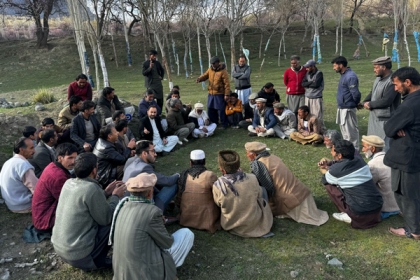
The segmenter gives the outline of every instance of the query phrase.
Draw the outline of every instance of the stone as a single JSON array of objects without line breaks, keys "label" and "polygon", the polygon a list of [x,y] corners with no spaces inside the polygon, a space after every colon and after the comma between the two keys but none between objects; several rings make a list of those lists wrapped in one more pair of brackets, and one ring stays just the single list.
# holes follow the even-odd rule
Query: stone
[{"label": "stone", "polygon": [[299,273],[296,271],[291,271],[290,274],[292,278],[296,278],[297,277]]},{"label": "stone", "polygon": [[200,265],[202,264],[198,263],[194,265],[198,268],[202,266]]},{"label": "stone", "polygon": [[342,269],[342,267],[343,263],[336,258],[334,258],[328,261],[328,265],[334,266],[340,268],[338,269]]},{"label": "stone", "polygon": [[20,107],[23,105],[19,102],[15,102],[14,105],[16,107]]},{"label": "stone", "polygon": [[12,246],[15,245],[15,242],[12,242],[8,245]]},{"label": "stone", "polygon": [[22,107],[26,107],[30,105],[30,103],[28,102],[24,102],[22,105]]},{"label": "stone", "polygon": [[44,111],[46,108],[41,104],[37,105],[39,104],[35,105],[35,111]]},{"label": "stone", "polygon": [[12,262],[13,260],[13,258],[5,258],[4,261],[7,262]]},{"label": "stone", "polygon": [[3,104],[1,103],[6,102],[6,99],[4,98],[0,98],[0,104]]},{"label": "stone", "polygon": [[8,280],[10,277],[10,272],[7,270],[6,270],[0,275],[0,279],[3,280]]},{"label": "stone", "polygon": [[416,276],[412,276],[414,277],[410,278],[410,280],[420,280],[420,277]]}]

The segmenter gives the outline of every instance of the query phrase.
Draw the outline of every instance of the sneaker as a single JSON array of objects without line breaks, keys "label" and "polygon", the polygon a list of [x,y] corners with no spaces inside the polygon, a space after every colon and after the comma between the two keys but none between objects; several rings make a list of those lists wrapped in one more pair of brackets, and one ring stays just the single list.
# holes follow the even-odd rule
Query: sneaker
[{"label": "sneaker", "polygon": [[347,213],[342,212],[340,213],[333,213],[333,218],[335,218],[337,220],[347,223],[351,223],[352,220],[351,219],[348,215]]},{"label": "sneaker", "polygon": [[188,142],[189,142],[186,137],[185,139],[184,137],[183,141]]},{"label": "sneaker", "polygon": [[199,135],[198,133],[198,138],[202,138],[205,137],[205,133],[200,133]]},{"label": "sneaker", "polygon": [[257,136],[257,133],[251,132],[250,133],[249,131],[248,136]]},{"label": "sneaker", "polygon": [[183,145],[183,142],[178,140],[177,142],[179,145]]}]

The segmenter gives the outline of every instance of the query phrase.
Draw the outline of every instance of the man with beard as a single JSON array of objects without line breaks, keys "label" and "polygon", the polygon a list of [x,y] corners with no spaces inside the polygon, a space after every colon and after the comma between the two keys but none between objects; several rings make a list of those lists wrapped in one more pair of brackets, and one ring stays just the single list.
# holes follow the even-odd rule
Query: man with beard
[{"label": "man with beard", "polygon": [[[138,108],[138,112],[140,120],[145,117],[147,116],[147,112],[149,107],[151,106],[155,106],[157,110],[157,116],[161,117],[162,115],[162,109],[155,100],[155,96],[153,91],[149,89],[145,92],[145,96],[139,103]],[[168,127],[168,125],[166,119],[161,119],[161,124],[164,131],[166,131]]]},{"label": "man with beard", "polygon": [[303,145],[310,143],[314,145],[318,143],[322,143],[323,139],[323,128],[320,120],[314,115],[309,112],[309,107],[305,105],[298,108],[298,131],[290,133],[290,138],[298,143],[300,143]]},{"label": "man with beard", "polygon": [[54,149],[57,143],[57,138],[58,140],[57,133],[52,129],[46,129],[41,132],[41,140],[35,149],[35,153],[29,161],[35,168],[35,175],[39,178],[44,170],[49,164],[55,160],[55,151]]},{"label": "man with beard", "polygon": [[160,62],[156,60],[158,54],[156,50],[150,50],[149,55],[149,60],[146,60],[143,65],[143,69],[142,73],[145,78],[145,85],[146,89],[153,91],[155,97],[160,108],[163,108],[163,87],[162,82],[165,72]]},{"label": "man with beard", "polygon": [[250,124],[251,126],[254,115],[254,112],[256,108],[256,104],[255,99],[258,98],[258,94],[256,93],[252,93],[249,97],[248,102],[242,105],[244,110],[243,113],[243,120],[238,123],[240,124],[238,124],[240,128],[247,129]]},{"label": "man with beard", "polygon": [[272,108],[273,106],[273,104],[280,102],[280,97],[278,93],[274,88],[274,87],[273,83],[269,82],[264,85],[264,86],[258,93],[258,98],[262,98],[266,99],[266,106]]},{"label": "man with beard", "polygon": [[305,89],[305,105],[309,107],[311,114],[315,115],[321,123],[322,127],[325,129],[323,118],[323,94],[324,84],[323,73],[316,67],[316,63],[314,60],[310,60],[302,67],[305,67],[307,71],[306,75],[302,81],[302,85]]},{"label": "man with beard", "polygon": [[384,127],[385,135],[391,138],[390,147],[384,158],[384,164],[391,167],[391,183],[397,203],[404,216],[405,223],[405,227],[396,228],[392,227],[388,230],[393,234],[398,236],[411,238],[420,239],[420,189],[419,185],[420,179],[420,115],[418,111],[420,107],[420,74],[415,68],[409,67],[402,67],[393,73],[391,77],[396,91],[402,95],[403,103],[396,109],[391,117],[386,123]]},{"label": "man with beard", "polygon": [[51,233],[55,223],[56,213],[56,209],[62,188],[65,182],[73,176],[69,171],[73,171],[75,160],[77,156],[77,147],[70,143],[63,143],[56,147],[56,157],[57,161],[51,163],[46,167],[38,181],[32,200],[32,219],[36,232],[47,232]]},{"label": "man with beard", "polygon": [[300,65],[300,57],[296,55],[292,55],[290,59],[290,63],[291,67],[287,69],[284,73],[284,84],[286,87],[286,91],[288,108],[293,112],[297,114],[299,107],[305,105],[305,90],[302,84],[302,82],[308,70]]},{"label": "man with beard", "polygon": [[256,98],[256,104],[257,109],[255,110],[252,125],[248,125],[249,136],[255,136],[264,137],[273,136],[275,132],[274,131],[274,127],[277,123],[277,119],[274,115],[273,108],[266,107],[266,99],[262,98]]},{"label": "man with beard", "polygon": [[228,124],[227,119],[225,113],[225,101],[229,101],[230,87],[230,83],[228,73],[225,64],[220,63],[219,57],[215,56],[210,59],[211,66],[204,74],[198,77],[196,81],[197,83],[206,81],[207,80],[209,81],[208,90],[208,97],[207,104],[208,114],[211,122],[217,124],[219,123],[219,117],[220,119],[220,123],[223,128],[227,128]]},{"label": "man with beard", "polygon": [[71,125],[72,121],[73,118],[78,115],[79,112],[82,106],[83,102],[82,98],[79,96],[74,95],[70,97],[69,102],[69,106],[64,107],[60,112],[59,114],[57,123],[60,128],[64,130],[65,129],[69,129]]},{"label": "man with beard", "polygon": [[377,77],[374,82],[372,90],[362,102],[365,109],[370,110],[368,126],[368,135],[376,135],[385,140],[384,152],[387,152],[389,148],[389,138],[385,136],[384,125],[394,111],[401,103],[401,97],[395,89],[391,79],[392,73],[391,69],[392,67],[392,62],[390,57],[380,57],[372,61],[375,75]]},{"label": "man with beard", "polygon": [[296,118],[295,114],[284,105],[286,104],[281,103],[277,103],[273,105],[274,109],[274,114],[277,119],[277,125],[273,128],[276,134],[279,138],[286,139],[286,138],[290,140],[290,134],[296,131],[296,124],[297,126]]},{"label": "man with beard", "polygon": [[201,103],[196,103],[194,106],[194,110],[190,112],[188,120],[188,122],[193,123],[194,123],[195,127],[192,133],[193,138],[198,138],[209,137],[213,135],[215,130],[217,126],[215,123],[211,123],[206,111],[204,111],[204,105]]},{"label": "man with beard", "polygon": [[[112,116],[115,111],[120,110],[124,110],[123,106],[120,101],[118,97],[116,96],[114,92],[114,88],[109,87],[105,87],[102,91],[102,93],[97,103],[97,109],[96,107],[99,117],[99,122],[102,126],[107,124],[108,123],[112,120]],[[108,118],[108,122],[107,121]]]},{"label": "man with beard", "polygon": [[92,100],[92,88],[88,81],[87,83],[88,78],[85,74],[81,74],[76,78],[77,79],[68,85],[67,96],[68,101],[70,101],[71,96],[77,96],[81,97],[82,101],[88,100]]},{"label": "man with beard", "polygon": [[338,107],[336,118],[336,123],[340,125],[341,132],[344,139],[352,142],[356,150],[359,150],[359,131],[356,110],[361,98],[361,94],[358,88],[359,83],[357,75],[353,72],[351,68],[347,66],[348,63],[346,57],[340,56],[332,60],[333,68],[335,71],[341,75],[338,85],[338,89],[336,98]]},{"label": "man with beard", "polygon": [[232,72],[232,77],[234,78],[235,84],[235,91],[238,95],[238,98],[242,101],[242,105],[248,102],[248,98],[252,91],[251,86],[250,80],[251,70],[250,66],[246,64],[247,62],[245,55],[241,54],[239,57],[238,64],[233,67]]}]

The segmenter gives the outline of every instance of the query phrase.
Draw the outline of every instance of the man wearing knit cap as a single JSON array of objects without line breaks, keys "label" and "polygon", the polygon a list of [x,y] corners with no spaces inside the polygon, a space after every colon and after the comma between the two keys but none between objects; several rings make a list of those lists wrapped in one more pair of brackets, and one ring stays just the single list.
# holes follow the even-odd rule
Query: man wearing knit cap
[{"label": "man wearing knit cap", "polygon": [[206,230],[212,233],[220,229],[220,208],[214,203],[212,191],[213,184],[217,179],[216,174],[205,167],[206,161],[204,150],[193,150],[190,154],[190,167],[181,173],[180,178],[178,181],[178,194],[176,202],[180,209],[180,219],[179,224],[186,227],[204,230]]},{"label": "man wearing knit cap", "polygon": [[368,95],[362,102],[365,109],[370,110],[368,125],[368,135],[376,135],[385,140],[384,153],[389,149],[389,138],[385,136],[384,125],[390,117],[392,113],[401,103],[401,97],[395,89],[391,79],[392,73],[392,62],[390,57],[380,57],[372,61],[374,72],[376,76],[371,92]]},{"label": "man wearing knit cap", "polygon": [[252,172],[257,178],[260,185],[267,190],[270,205],[273,215],[277,216],[290,218],[298,222],[313,225],[319,226],[327,222],[329,218],[327,212],[318,209],[310,190],[301,182],[296,178],[279,157],[270,154],[267,150],[266,144],[259,142],[248,142],[245,144],[246,154],[251,163],[251,168]]},{"label": "man wearing knit cap", "polygon": [[373,180],[382,196],[383,200],[383,205],[381,211],[381,215],[382,219],[388,218],[390,216],[398,214],[400,211],[395,199],[394,194],[391,187],[391,168],[385,165],[384,165],[383,161],[385,154],[383,150],[385,143],[381,138],[375,135],[371,135],[367,136],[363,135],[362,138],[362,150],[365,155],[369,160],[368,164]]},{"label": "man wearing knit cap", "polygon": [[206,111],[204,111],[204,106],[203,104],[198,102],[194,106],[194,110],[191,111],[188,117],[188,122],[193,123],[194,123],[195,127],[191,135],[195,138],[200,138],[212,136],[217,126],[215,123],[211,123]]},{"label": "man wearing knit cap", "polygon": [[274,131],[274,127],[277,123],[277,120],[273,112],[273,108],[266,107],[266,99],[262,98],[258,98],[254,101],[256,101],[256,109],[254,112],[254,117],[251,125],[248,126],[249,136],[255,136],[264,137],[273,136],[275,132]]},{"label": "man wearing knit cap", "polygon": [[221,209],[221,225],[223,229],[233,234],[245,237],[268,237],[273,235],[270,231],[273,221],[271,210],[266,200],[263,199],[263,189],[260,187],[256,178],[253,174],[245,173],[240,169],[240,157],[238,153],[232,150],[223,150],[218,152],[218,160],[219,168],[223,175],[213,184],[213,193],[214,201]]},{"label": "man wearing knit cap", "polygon": [[286,139],[286,138],[290,140],[290,134],[296,131],[297,122],[296,119],[296,115],[290,110],[282,103],[277,103],[273,105],[274,113],[274,114],[277,119],[277,125],[273,128],[276,134],[279,138]]},{"label": "man wearing knit cap", "polygon": [[180,229],[170,236],[164,225],[162,210],[154,205],[153,196],[153,189],[158,179],[155,174],[150,174],[142,173],[126,182],[127,189],[130,193],[130,196],[121,201],[114,213],[111,234],[109,240],[109,245],[114,244],[113,267],[114,275],[114,279],[176,279],[176,268],[182,265],[193,244],[194,239],[194,235],[188,228]]},{"label": "man wearing knit cap", "polygon": [[229,100],[230,89],[230,85],[229,76],[224,63],[220,63],[219,57],[215,56],[210,59],[211,66],[204,74],[198,77],[196,81],[197,83],[202,82],[208,80],[209,83],[208,88],[208,96],[207,107],[210,120],[213,123],[218,124],[220,119],[220,123],[223,128],[227,128],[228,125],[225,113],[225,101]]}]

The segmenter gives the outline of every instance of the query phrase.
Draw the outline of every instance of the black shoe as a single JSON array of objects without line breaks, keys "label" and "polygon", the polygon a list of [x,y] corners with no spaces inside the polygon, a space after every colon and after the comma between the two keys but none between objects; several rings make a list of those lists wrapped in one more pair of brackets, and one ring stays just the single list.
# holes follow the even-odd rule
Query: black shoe
[{"label": "black shoe", "polygon": [[162,156],[166,156],[170,154],[170,152],[163,151],[161,154]]},{"label": "black shoe", "polygon": [[248,136],[253,136],[251,137],[257,136],[257,133],[251,132],[250,133],[249,131]]}]

